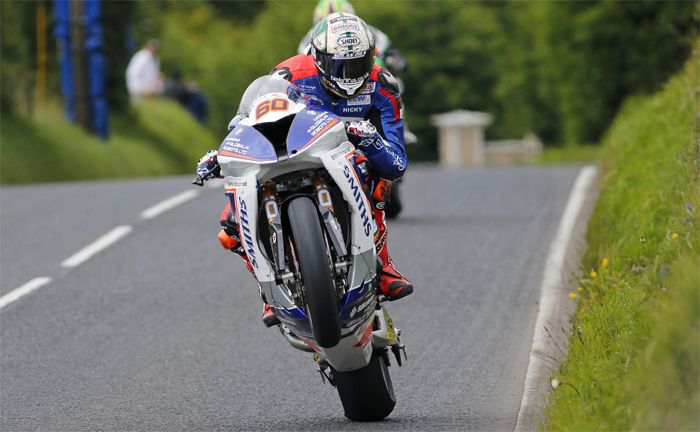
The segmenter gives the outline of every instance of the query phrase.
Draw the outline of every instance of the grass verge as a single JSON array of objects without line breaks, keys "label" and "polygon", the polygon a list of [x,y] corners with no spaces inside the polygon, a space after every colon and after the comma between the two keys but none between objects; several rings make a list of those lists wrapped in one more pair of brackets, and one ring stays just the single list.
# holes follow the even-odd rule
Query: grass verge
[{"label": "grass verge", "polygon": [[592,164],[600,163],[602,150],[601,146],[587,144],[583,145],[558,147],[546,147],[535,163],[542,164],[581,163]]},{"label": "grass verge", "polygon": [[662,92],[648,98],[634,98],[626,103],[605,138],[601,156],[603,171],[601,194],[588,228],[589,249],[584,260],[588,275],[581,280],[576,293],[580,301],[574,320],[569,352],[557,378],[562,384],[552,393],[543,428],[551,430],[700,430],[700,160],[700,146],[697,129],[699,66],[693,57],[682,74],[670,81]]},{"label": "grass verge", "polygon": [[135,107],[127,115],[112,117],[112,136],[104,142],[63,119],[58,108],[50,105],[36,112],[33,120],[5,114],[0,118],[0,181],[4,184],[124,177],[137,177],[178,174],[193,172],[197,159],[208,149],[218,147],[218,142],[212,134],[202,127],[185,111],[172,101],[164,100],[146,101]]}]

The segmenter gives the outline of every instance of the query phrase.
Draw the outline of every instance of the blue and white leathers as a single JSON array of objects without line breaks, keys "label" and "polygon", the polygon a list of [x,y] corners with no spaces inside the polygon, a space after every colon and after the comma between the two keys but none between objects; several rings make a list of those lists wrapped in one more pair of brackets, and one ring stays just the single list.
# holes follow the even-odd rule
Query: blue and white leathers
[{"label": "blue and white leathers", "polygon": [[368,83],[358,96],[348,100],[332,96],[322,87],[321,78],[311,55],[297,55],[279,64],[273,72],[291,81],[320,105],[344,120],[369,120],[378,130],[376,145],[370,145],[363,149],[369,160],[375,176],[392,180],[401,177],[406,170],[407,162],[404,140],[404,125],[402,117],[402,105],[396,80],[387,70],[375,65],[372,70]]}]

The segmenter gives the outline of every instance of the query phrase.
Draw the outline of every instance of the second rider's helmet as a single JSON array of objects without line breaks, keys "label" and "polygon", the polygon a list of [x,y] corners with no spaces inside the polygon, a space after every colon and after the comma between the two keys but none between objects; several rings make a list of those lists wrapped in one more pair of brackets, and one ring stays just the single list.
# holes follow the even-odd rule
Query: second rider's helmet
[{"label": "second rider's helmet", "polygon": [[353,98],[360,94],[369,80],[374,63],[375,49],[375,40],[372,32],[364,21],[355,15],[343,13],[335,13],[326,17],[317,23],[312,30],[311,43],[311,54],[319,73],[321,82],[324,88],[336,96],[347,99]]},{"label": "second rider's helmet", "polygon": [[355,14],[354,9],[350,2],[346,0],[320,0],[314,10],[313,17],[313,23],[315,24],[327,16],[333,13],[344,13]]}]

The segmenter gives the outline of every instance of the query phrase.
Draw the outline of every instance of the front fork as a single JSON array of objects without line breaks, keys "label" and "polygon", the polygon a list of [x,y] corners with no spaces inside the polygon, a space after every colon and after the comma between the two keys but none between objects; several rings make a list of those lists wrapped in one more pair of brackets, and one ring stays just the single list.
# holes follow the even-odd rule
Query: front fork
[{"label": "front fork", "polygon": [[[340,271],[345,271],[347,264],[347,251],[341,227],[336,218],[330,191],[323,177],[317,173],[313,177],[313,182],[316,199],[316,203],[332,247],[335,251],[338,262],[334,265],[336,273]],[[272,263],[278,278],[285,273],[286,268],[284,236],[279,200],[274,183],[269,182],[262,186],[262,201],[268,224],[270,236],[270,243],[272,251]]]},{"label": "front fork", "polygon": [[262,188],[263,206],[265,210],[269,228],[270,238],[270,242],[273,258],[273,265],[277,278],[280,278],[286,269],[286,265],[284,245],[284,240],[281,214],[279,210],[279,204],[276,189],[274,183],[267,183]]},{"label": "front fork", "polygon": [[345,242],[343,236],[342,230],[336,218],[330,191],[324,179],[319,174],[315,174],[313,180],[314,189],[316,194],[318,208],[327,232],[330,238],[331,243],[339,260],[344,260],[347,254]]}]

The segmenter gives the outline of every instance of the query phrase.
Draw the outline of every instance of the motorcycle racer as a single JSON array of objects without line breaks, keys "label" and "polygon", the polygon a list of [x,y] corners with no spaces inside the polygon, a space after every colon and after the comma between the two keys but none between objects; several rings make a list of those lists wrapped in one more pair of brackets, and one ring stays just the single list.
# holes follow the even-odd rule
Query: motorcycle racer
[{"label": "motorcycle racer", "polygon": [[[322,19],[313,28],[309,55],[298,55],[284,61],[274,68],[272,73],[294,83],[308,97],[345,120],[348,139],[362,152],[354,161],[366,176],[373,204],[373,211],[377,226],[375,244],[381,267],[379,285],[379,291],[391,300],[402,298],[413,292],[413,286],[396,268],[389,254],[387,246],[387,228],[383,210],[391,180],[400,178],[405,171],[407,163],[403,134],[402,105],[396,80],[388,71],[374,64],[375,48],[374,36],[368,25],[358,17],[347,13],[334,13]],[[221,214],[222,231],[218,235],[223,247],[238,253],[246,260],[248,268],[253,270],[241,249],[240,234],[229,204]],[[207,154],[199,161],[198,174],[210,171],[216,164],[216,151]],[[280,322],[265,303],[263,321],[267,327]],[[230,127],[235,125],[235,118]]]}]

